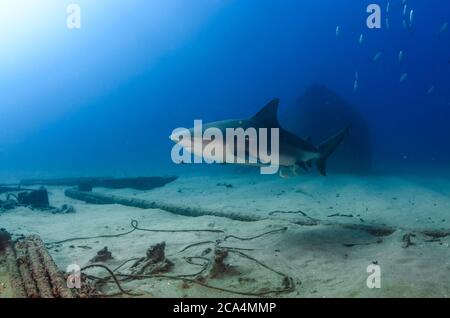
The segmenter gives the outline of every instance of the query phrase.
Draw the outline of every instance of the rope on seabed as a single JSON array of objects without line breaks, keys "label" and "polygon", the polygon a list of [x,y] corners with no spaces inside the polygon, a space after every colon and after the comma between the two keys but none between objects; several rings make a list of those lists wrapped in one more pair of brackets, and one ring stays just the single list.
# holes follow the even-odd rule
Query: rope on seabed
[{"label": "rope on seabed", "polygon": [[115,272],[119,269],[123,267],[123,266],[129,262],[134,261],[136,261],[142,259],[142,257],[135,257],[130,259],[129,259],[125,261],[115,268],[114,267],[113,272]]},{"label": "rope on seabed", "polygon": [[224,241],[228,239],[229,238],[233,238],[244,241],[252,240],[266,235],[275,233],[279,232],[283,232],[287,230],[288,228],[286,227],[285,227],[278,229],[269,231],[255,236],[245,238],[232,235],[228,235],[223,239]]},{"label": "rope on seabed", "polygon": [[[283,288],[267,290],[259,292],[244,292],[210,285],[196,279],[186,278],[189,276],[196,276],[204,272],[208,267],[210,263],[210,260],[204,257],[189,257],[185,258],[188,263],[195,265],[202,266],[202,269],[198,272],[194,274],[170,275],[161,274],[147,275],[140,275],[117,273],[117,274],[106,266],[101,264],[94,264],[83,267],[80,271],[93,267],[101,267],[108,271],[111,277],[99,278],[93,276],[89,276],[95,279],[99,279],[99,282],[105,282],[112,277],[120,291],[123,293],[134,296],[139,296],[143,294],[134,294],[126,291],[121,287],[118,276],[128,279],[162,278],[176,280],[180,280],[202,286],[211,289],[246,296],[255,296],[259,297],[271,294],[276,294],[290,292],[295,289],[295,285],[293,279],[287,275],[276,270],[256,259],[242,252],[230,250],[230,251],[255,262],[261,266],[283,277]],[[201,259],[208,260],[204,264],[200,264],[192,262],[192,259]],[[124,264],[132,260],[130,259],[124,262]]]},{"label": "rope on seabed", "polygon": [[[191,257],[184,257],[187,263],[194,265],[203,267],[200,271],[190,274],[186,274],[176,275],[181,278],[186,277],[190,277],[197,276],[203,273],[207,269],[210,264],[210,260],[208,258],[199,256],[195,256]],[[113,278],[119,287],[119,279],[117,279],[115,272],[129,262],[141,259],[140,256],[136,258],[132,258],[124,261],[118,266],[112,270],[107,271],[112,275],[105,277],[99,277],[92,275],[87,275],[88,278],[92,279],[97,280],[96,284],[100,284],[105,283],[111,278]],[[100,267],[109,269],[105,265],[99,264],[93,264],[85,267],[80,270],[86,269],[92,267]],[[192,261],[192,259],[201,259],[207,261],[203,264],[199,264]],[[125,277],[126,280],[133,277]],[[122,276],[127,274],[117,274]]]},{"label": "rope on seabed", "polygon": [[177,253],[179,253],[183,252],[192,247],[206,244],[215,244],[218,242],[210,241],[203,241],[201,242],[193,243],[186,246],[181,250]]},{"label": "rope on seabed", "polygon": [[127,291],[122,288],[116,276],[112,270],[108,267],[106,265],[98,264],[92,264],[90,265],[84,266],[80,271],[86,270],[87,269],[96,267],[100,267],[106,270],[111,276],[114,280],[118,288],[122,293],[132,296],[140,296],[143,294],[132,293]]},{"label": "rope on seabed", "polygon": [[[82,237],[75,237],[59,241],[44,243],[47,245],[52,245],[75,241],[78,240],[83,240],[101,238],[106,238],[119,237],[124,236],[130,234],[135,231],[159,232],[174,233],[197,232],[225,233],[225,230],[203,229],[189,229],[173,230],[151,229],[142,228],[138,227],[138,220],[131,220],[131,225],[132,229],[126,232],[115,234],[110,234],[94,236]],[[224,241],[230,238],[233,238],[244,241],[251,240],[270,234],[279,232],[283,232],[287,230],[287,226],[279,229],[273,230],[254,236],[246,238],[236,236],[232,235],[228,235],[223,238],[223,242]],[[212,241],[205,241],[203,242],[195,243],[183,248],[180,252],[185,250],[196,245],[204,244],[209,243],[215,243]]]},{"label": "rope on seabed", "polygon": [[194,279],[185,278],[185,277],[165,275],[139,275],[121,274],[117,274],[117,276],[123,276],[136,279],[149,278],[164,278],[176,280],[180,280],[196,284],[207,288],[225,292],[235,294],[246,296],[255,296],[259,297],[264,296],[270,294],[277,294],[281,293],[290,292],[294,290],[294,283],[291,277],[285,276],[287,279],[288,286],[281,289],[277,289],[269,290],[264,291],[255,293],[256,292],[243,292],[220,287],[213,286]]},{"label": "rope on seabed", "polygon": [[51,245],[58,244],[80,240],[92,239],[101,238],[107,238],[118,237],[130,234],[135,231],[160,232],[174,233],[181,232],[205,232],[220,233],[224,233],[224,230],[204,229],[195,229],[173,230],[151,229],[142,228],[138,228],[138,220],[131,220],[131,225],[132,229],[126,232],[117,234],[111,234],[94,236],[84,237],[76,237],[58,241],[46,243],[46,245]]},{"label": "rope on seabed", "polygon": [[[287,231],[287,226],[279,229],[273,230],[254,236],[245,238],[232,235],[225,236],[224,238],[214,241],[206,241],[190,244],[177,253],[180,253],[192,247],[204,244],[214,244],[218,247],[225,248],[232,252],[255,262],[261,266],[283,277],[283,288],[263,291],[258,293],[248,292],[242,292],[220,287],[213,286],[195,279],[187,278],[200,275],[208,268],[211,262],[208,258],[199,256],[187,257],[183,257],[190,265],[202,266],[201,270],[192,274],[170,275],[159,274],[149,275],[136,275],[132,274],[114,273],[128,263],[141,258],[132,258],[125,261],[112,270],[108,266],[101,264],[91,264],[82,268],[81,271],[91,268],[98,267],[105,269],[111,275],[101,278],[91,275],[87,275],[89,278],[97,280],[97,284],[101,283],[105,283],[111,278],[113,279],[121,293],[133,296],[139,296],[144,295],[129,292],[122,288],[118,276],[128,279],[163,278],[177,280],[181,280],[199,285],[207,288],[230,293],[247,296],[262,296],[270,294],[286,292],[294,290],[295,286],[292,278],[270,267],[250,256],[238,250],[251,250],[247,249],[230,247],[223,247],[219,246],[220,243],[230,238],[246,241],[255,239],[270,234]],[[161,232],[173,233],[174,232],[201,232],[226,233],[222,230],[205,229],[171,230],[152,229],[140,228],[137,220],[131,220],[131,225],[132,229],[123,233],[85,237],[76,237],[54,242],[46,243],[47,245],[58,244],[78,240],[82,240],[98,238],[107,238],[124,236],[136,231]],[[206,261],[203,265],[192,261],[195,259],[201,259]]]},{"label": "rope on seabed", "polygon": [[275,233],[282,232],[286,231],[288,229],[287,227],[283,227],[283,228],[273,230],[254,236],[245,238],[232,235],[228,235],[223,238],[222,240],[212,241],[205,241],[193,243],[186,246],[177,253],[179,253],[183,252],[190,248],[201,245],[208,244],[215,244],[219,247],[228,249],[239,250],[245,250],[250,251],[255,249],[243,248],[231,247],[221,246],[217,245],[219,244],[223,241],[225,241],[230,238],[232,238],[243,241],[247,241],[262,237],[263,236]]}]

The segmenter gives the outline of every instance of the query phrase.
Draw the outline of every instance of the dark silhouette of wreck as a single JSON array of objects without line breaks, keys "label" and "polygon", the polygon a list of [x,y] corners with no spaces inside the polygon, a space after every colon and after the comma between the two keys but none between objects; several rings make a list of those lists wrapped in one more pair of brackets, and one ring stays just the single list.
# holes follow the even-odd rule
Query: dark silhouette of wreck
[{"label": "dark silhouette of wreck", "polygon": [[371,173],[372,167],[372,144],[370,132],[368,125],[357,109],[324,85],[315,84],[307,88],[303,96],[299,98],[298,103],[289,110],[288,122],[290,130],[303,138],[311,137],[314,144],[317,145],[331,135],[350,124],[351,126],[350,131],[342,143],[329,161],[330,171],[347,173],[364,174]]}]

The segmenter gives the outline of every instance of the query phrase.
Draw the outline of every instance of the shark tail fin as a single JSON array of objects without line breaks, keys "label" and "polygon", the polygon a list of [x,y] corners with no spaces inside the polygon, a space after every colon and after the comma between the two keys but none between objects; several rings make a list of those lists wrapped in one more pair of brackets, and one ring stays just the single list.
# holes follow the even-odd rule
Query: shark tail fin
[{"label": "shark tail fin", "polygon": [[329,157],[336,149],[340,144],[350,129],[350,125],[331,137],[320,144],[318,148],[321,155],[319,159],[318,158],[316,162],[317,168],[322,175],[326,176],[326,162]]}]

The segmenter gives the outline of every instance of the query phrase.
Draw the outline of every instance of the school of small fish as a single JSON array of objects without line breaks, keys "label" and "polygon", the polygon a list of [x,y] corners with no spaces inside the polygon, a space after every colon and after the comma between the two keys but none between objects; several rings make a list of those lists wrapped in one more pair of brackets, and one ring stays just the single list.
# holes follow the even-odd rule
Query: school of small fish
[{"label": "school of small fish", "polygon": [[[413,9],[408,6],[407,0],[401,0],[401,7],[402,23],[404,28],[408,30],[412,30],[414,25],[415,17],[415,13]],[[390,23],[389,14],[391,10],[391,0],[388,0],[386,4],[385,10],[386,14],[385,23],[386,30],[390,30]],[[357,70],[354,77],[353,87],[354,91],[357,91],[359,87],[359,75]],[[447,32],[448,28],[448,22],[443,22],[439,30],[439,34]],[[383,52],[380,51],[375,54],[373,58],[373,62],[378,62],[381,58],[383,56]],[[402,63],[404,59],[404,51],[400,50],[398,54],[398,62]],[[362,32],[358,39],[359,46],[364,44],[365,40],[365,36]],[[427,96],[433,93],[435,89],[435,85],[431,85],[426,92]],[[404,82],[408,77],[408,73],[404,72],[400,77],[400,83]],[[335,32],[337,39],[341,34],[341,27],[337,24]],[[449,61],[450,64],[450,58]]]},{"label": "school of small fish", "polygon": [[403,60],[403,52],[401,49],[399,52],[398,58],[399,62],[402,62]]}]

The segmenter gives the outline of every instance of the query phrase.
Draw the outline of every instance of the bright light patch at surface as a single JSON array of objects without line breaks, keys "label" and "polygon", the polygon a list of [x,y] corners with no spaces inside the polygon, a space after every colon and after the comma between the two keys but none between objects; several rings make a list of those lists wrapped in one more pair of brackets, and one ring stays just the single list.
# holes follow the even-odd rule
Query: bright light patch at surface
[{"label": "bright light patch at surface", "polygon": [[[0,1],[0,144],[13,141],[31,134],[62,117],[83,107],[95,107],[99,105],[99,100],[108,98],[112,92],[120,92],[121,96],[129,96],[123,85],[137,77],[154,75],[153,69],[164,57],[182,48],[221,5],[207,0],[198,0],[195,6],[183,0],[0,0]],[[67,27],[68,9],[69,4],[78,4],[81,10],[81,29],[71,29]],[[115,101],[108,101],[108,105]]]},{"label": "bright light patch at surface", "polygon": [[14,67],[19,59],[25,55],[37,51],[42,47],[42,43],[47,42],[54,34],[53,30],[60,24],[63,25],[65,16],[61,14],[64,10],[66,4],[62,1],[50,0],[43,0],[39,1],[33,0],[0,0],[0,47],[2,48],[0,52],[0,65],[2,68],[7,67]]}]

